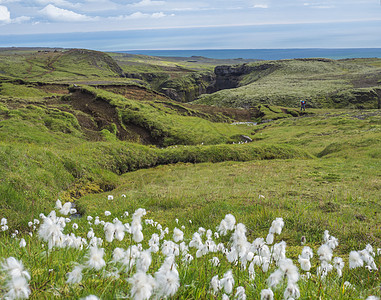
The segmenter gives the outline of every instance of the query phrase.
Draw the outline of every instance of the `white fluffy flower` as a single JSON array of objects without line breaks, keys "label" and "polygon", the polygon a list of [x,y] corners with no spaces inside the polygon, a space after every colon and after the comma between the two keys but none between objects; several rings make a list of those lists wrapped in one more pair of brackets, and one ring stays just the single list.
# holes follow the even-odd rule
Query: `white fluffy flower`
[{"label": "white fluffy flower", "polygon": [[223,220],[221,222],[217,230],[222,235],[226,235],[228,231],[230,231],[234,229],[234,226],[236,222],[236,220],[234,216],[230,214],[227,214]]},{"label": "white fluffy flower", "polygon": [[73,271],[67,273],[67,281],[65,281],[69,284],[73,284],[80,283],[82,279],[82,271],[84,267],[80,265],[74,267]]},{"label": "white fluffy flower", "polygon": [[288,284],[294,284],[299,280],[299,276],[298,269],[293,263],[291,259],[283,259],[279,261],[279,267],[286,276],[288,280]]},{"label": "white fluffy flower", "polygon": [[272,290],[270,289],[263,289],[261,292],[261,300],[273,300],[274,298],[274,294]]},{"label": "white fluffy flower", "polygon": [[125,253],[124,249],[120,248],[119,249],[118,247],[114,249],[113,254],[113,261],[116,262],[120,261],[124,258],[125,254]]},{"label": "white fluffy flower", "polygon": [[153,290],[155,286],[155,282],[152,276],[145,273],[146,272],[139,271],[131,278],[129,279],[128,280],[131,285],[131,298],[135,299],[136,300],[143,300],[148,299],[151,297]]},{"label": "white fluffy flower", "polygon": [[332,260],[333,253],[332,252],[332,248],[327,245],[328,244],[324,244],[320,246],[317,252],[321,261],[325,261],[328,262]]},{"label": "white fluffy flower", "polygon": [[7,292],[4,296],[4,299],[28,299],[31,292],[27,281],[24,277],[14,277],[16,278],[12,278],[7,282],[6,287]]},{"label": "white fluffy flower", "polygon": [[271,274],[267,280],[269,287],[276,287],[282,280],[284,276],[284,272],[281,271],[283,270],[277,269]]},{"label": "white fluffy flower", "polygon": [[221,288],[220,280],[218,279],[218,275],[215,275],[211,280],[211,284],[210,282],[211,287],[213,290],[213,294],[216,295],[219,291]]},{"label": "white fluffy flower", "polygon": [[220,281],[221,285],[225,292],[225,293],[230,294],[232,293],[234,285],[234,278],[231,270],[230,270],[226,272],[223,277]]},{"label": "white fluffy flower", "polygon": [[158,286],[157,295],[159,297],[167,297],[174,296],[178,289],[180,285],[179,276],[174,259],[174,256],[168,256],[165,260],[159,270],[155,274],[155,279],[157,288]]},{"label": "white fluffy flower", "polygon": [[23,265],[21,261],[19,261],[13,257],[8,257],[1,265],[1,269],[5,272],[7,276],[6,287],[7,292],[4,296],[4,299],[22,299],[29,298],[30,292],[28,281],[31,278],[29,272],[25,270]]},{"label": "white fluffy flower", "polygon": [[310,271],[311,267],[311,263],[309,258],[305,258],[301,255],[300,254],[298,259],[301,269],[305,271]]},{"label": "white fluffy flower", "polygon": [[67,215],[69,214],[72,207],[72,203],[68,202],[67,201],[64,205],[63,203],[61,210],[60,208],[60,213],[63,215]]},{"label": "white fluffy flower", "polygon": [[20,277],[22,277],[29,281],[31,279],[29,272],[25,270],[22,261],[20,261],[13,257],[8,257],[1,265],[2,270],[7,273],[7,275],[13,278]]},{"label": "white fluffy flower", "polygon": [[98,300],[100,299],[96,296],[94,295],[90,295],[84,298],[81,298],[81,300]]},{"label": "white fluffy flower", "polygon": [[146,250],[142,252],[141,252],[139,257],[137,260],[137,262],[136,267],[138,271],[147,272],[151,264],[152,260],[150,250]]},{"label": "white fluffy flower", "polygon": [[220,262],[221,261],[217,258],[219,257],[212,257],[214,258],[210,259],[210,261],[214,267],[215,267],[219,266]]},{"label": "white fluffy flower", "polygon": [[56,215],[55,211],[52,211],[49,215],[49,216],[44,219],[43,223],[40,227],[38,233],[41,238],[45,241],[49,243],[48,244],[49,249],[52,249],[54,247],[63,247],[63,243],[65,239],[63,232],[64,226],[65,228],[66,223],[64,218],[57,218]]},{"label": "white fluffy flower", "polygon": [[62,208],[62,203],[58,198],[55,204],[55,208],[59,210],[63,209]]},{"label": "white fluffy flower", "polygon": [[362,267],[364,263],[359,252],[355,251],[351,251],[349,255],[349,268],[351,269],[359,267]]},{"label": "white fluffy flower", "polygon": [[274,233],[278,234],[281,234],[282,229],[284,225],[284,223],[283,218],[276,218],[272,223],[271,227],[270,228],[269,233],[275,234]]},{"label": "white fluffy flower", "polygon": [[106,264],[104,258],[103,260],[104,252],[104,248],[98,248],[95,246],[96,247],[91,247],[90,250],[87,263],[88,267],[93,269],[98,270],[102,269]]},{"label": "white fluffy flower", "polygon": [[269,246],[270,245],[274,242],[274,234],[270,233],[269,233],[266,238],[266,242]]},{"label": "white fluffy flower", "polygon": [[21,238],[20,243],[19,244],[20,248],[24,248],[26,246],[26,242],[24,238]]},{"label": "white fluffy flower", "polygon": [[239,286],[238,288],[237,286],[235,297],[236,300],[246,300],[245,288],[243,286]]},{"label": "white fluffy flower", "polygon": [[333,260],[333,265],[336,269],[339,277],[343,276],[342,275],[342,269],[343,269],[345,264],[344,263],[343,259],[339,257],[335,257]]},{"label": "white fluffy flower", "polygon": [[293,283],[289,283],[287,287],[284,292],[284,299],[289,299],[291,298],[296,299],[300,297],[300,291],[298,285]]},{"label": "white fluffy flower", "polygon": [[180,229],[176,228],[174,228],[173,237],[174,242],[176,242],[176,243],[183,240],[184,234]]}]

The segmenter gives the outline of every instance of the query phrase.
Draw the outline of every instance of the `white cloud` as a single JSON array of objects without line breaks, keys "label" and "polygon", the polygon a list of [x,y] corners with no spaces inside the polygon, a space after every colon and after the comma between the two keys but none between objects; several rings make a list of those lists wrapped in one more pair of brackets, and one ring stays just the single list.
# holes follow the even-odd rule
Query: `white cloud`
[{"label": "white cloud", "polygon": [[10,13],[7,7],[5,6],[0,6],[0,22],[8,23],[12,22],[11,21]]},{"label": "white cloud", "polygon": [[50,4],[63,7],[74,7],[78,6],[78,4],[74,4],[68,1],[64,0],[36,0],[36,3],[43,5],[47,5]]},{"label": "white cloud", "polygon": [[22,16],[15,18],[12,19],[10,13],[10,12],[6,6],[4,6],[0,5],[0,24],[21,23],[23,23],[30,20],[31,18],[32,17]]},{"label": "white cloud", "polygon": [[257,8],[261,8],[265,9],[269,7],[268,6],[267,4],[257,4],[252,7]]},{"label": "white cloud", "polygon": [[160,12],[149,14],[140,12],[136,12],[130,15],[127,15],[115,17],[110,17],[109,19],[115,20],[119,20],[138,19],[150,19],[148,18],[156,19],[171,16],[175,16],[174,14],[168,15],[162,12]]},{"label": "white cloud", "polygon": [[335,6],[333,5],[329,5],[322,3],[311,3],[307,2],[302,4],[305,6],[308,6],[312,8],[321,9],[326,9],[335,8]]},{"label": "white cloud", "polygon": [[0,4],[13,3],[20,2],[20,0],[0,0]]},{"label": "white cloud", "polygon": [[12,23],[22,23],[27,22],[31,20],[31,17],[25,16],[20,16],[22,17],[18,17],[11,20]]},{"label": "white cloud", "polygon": [[165,1],[147,0],[142,0],[142,1],[132,4],[132,6],[139,7],[144,7],[153,6],[164,5],[165,3]]},{"label": "white cloud", "polygon": [[93,18],[82,14],[79,14],[69,10],[59,8],[51,4],[49,4],[41,10],[40,11],[43,15],[47,16],[50,19],[56,21],[78,22],[95,20],[97,18]]}]

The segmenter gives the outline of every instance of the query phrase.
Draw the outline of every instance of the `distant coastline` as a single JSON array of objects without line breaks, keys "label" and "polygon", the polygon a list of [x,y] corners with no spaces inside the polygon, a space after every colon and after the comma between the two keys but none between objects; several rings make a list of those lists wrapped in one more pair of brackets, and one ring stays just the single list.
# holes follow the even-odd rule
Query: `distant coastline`
[{"label": "distant coastline", "polygon": [[339,59],[362,58],[381,58],[381,48],[336,48],[332,49],[326,48],[309,48],[305,49],[227,49],[205,50],[140,50],[116,51],[119,53],[142,54],[143,55],[167,57],[186,57],[199,56],[216,59],[249,59],[272,60],[286,59],[303,58],[320,58]]}]

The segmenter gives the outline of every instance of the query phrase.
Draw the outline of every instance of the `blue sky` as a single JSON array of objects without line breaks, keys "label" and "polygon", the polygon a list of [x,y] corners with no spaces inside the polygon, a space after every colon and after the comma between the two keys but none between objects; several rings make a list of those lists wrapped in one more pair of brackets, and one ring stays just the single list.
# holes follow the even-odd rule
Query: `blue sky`
[{"label": "blue sky", "polygon": [[101,50],[168,49],[260,49],[269,48],[332,48],[381,47],[381,0],[238,0],[233,1],[219,0],[204,1],[200,0],[185,1],[179,0],[84,0],[80,1],[62,0],[0,0],[0,47],[17,46],[77,47]]}]

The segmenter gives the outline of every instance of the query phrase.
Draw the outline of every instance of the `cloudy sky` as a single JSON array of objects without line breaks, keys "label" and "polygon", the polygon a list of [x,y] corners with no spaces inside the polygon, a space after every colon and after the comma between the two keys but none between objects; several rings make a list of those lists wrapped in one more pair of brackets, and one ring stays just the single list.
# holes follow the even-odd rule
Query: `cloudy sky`
[{"label": "cloudy sky", "polygon": [[165,49],[221,49],[310,48],[381,47],[381,0],[201,0],[83,0],[79,1],[63,0],[0,0],[0,47],[19,46],[79,47],[100,50]]}]

